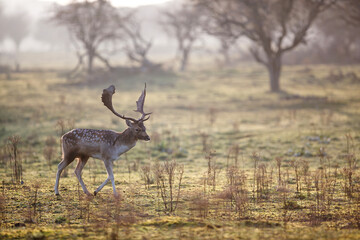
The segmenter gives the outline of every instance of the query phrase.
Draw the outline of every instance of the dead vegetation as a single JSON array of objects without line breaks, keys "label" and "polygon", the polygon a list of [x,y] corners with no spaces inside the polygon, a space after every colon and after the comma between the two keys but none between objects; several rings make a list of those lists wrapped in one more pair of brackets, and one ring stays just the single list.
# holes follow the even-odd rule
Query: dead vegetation
[{"label": "dead vegetation", "polygon": [[[115,162],[116,185],[120,196],[114,199],[111,188],[108,184],[96,197],[86,197],[74,176],[63,176],[60,197],[56,197],[53,192],[56,165],[61,158],[57,139],[72,126],[102,128],[106,126],[119,131],[124,127],[112,119],[100,118],[96,98],[81,102],[84,109],[70,106],[89,95],[96,94],[96,90],[75,90],[81,96],[61,94],[66,101],[67,114],[61,115],[54,109],[40,107],[45,113],[39,110],[36,122],[44,121],[44,125],[34,125],[10,138],[4,137],[0,153],[1,175],[0,212],[1,238],[47,238],[51,239],[70,238],[129,239],[200,238],[237,239],[241,237],[267,239],[278,235],[281,240],[305,235],[312,239],[332,236],[341,238],[358,239],[360,223],[360,178],[358,153],[360,143],[357,110],[358,99],[355,87],[327,90],[334,93],[331,101],[327,102],[297,98],[283,101],[280,97],[264,94],[264,88],[249,95],[240,96],[227,85],[234,80],[227,76],[221,84],[214,79],[208,84],[212,87],[188,89],[188,79],[178,83],[180,88],[187,90],[182,96],[177,90],[156,90],[148,96],[154,113],[147,127],[152,140],[146,144],[139,144],[136,149]],[[107,175],[101,162],[91,159],[83,172],[83,178],[89,189],[95,189]],[[9,114],[10,122],[5,122],[5,133],[12,128],[21,129],[28,119],[14,121],[13,115]],[[214,105],[215,113],[211,113],[209,103],[198,101],[197,94]],[[214,87],[218,91],[212,96],[206,96]],[[125,93],[123,98],[131,98],[135,93]],[[199,105],[187,103],[191,100],[191,95]],[[308,92],[295,84],[296,90]],[[192,122],[186,113],[193,114]],[[55,98],[53,102],[58,103],[60,98]],[[53,92],[48,97],[50,103]],[[293,83],[287,82],[290,89]]]}]

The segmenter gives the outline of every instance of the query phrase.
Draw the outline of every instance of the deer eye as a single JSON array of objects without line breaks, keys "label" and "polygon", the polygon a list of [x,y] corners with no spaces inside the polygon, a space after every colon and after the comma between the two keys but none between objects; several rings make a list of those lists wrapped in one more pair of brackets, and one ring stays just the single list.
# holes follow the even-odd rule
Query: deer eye
[{"label": "deer eye", "polygon": [[135,129],[136,132],[140,132],[140,129]]}]

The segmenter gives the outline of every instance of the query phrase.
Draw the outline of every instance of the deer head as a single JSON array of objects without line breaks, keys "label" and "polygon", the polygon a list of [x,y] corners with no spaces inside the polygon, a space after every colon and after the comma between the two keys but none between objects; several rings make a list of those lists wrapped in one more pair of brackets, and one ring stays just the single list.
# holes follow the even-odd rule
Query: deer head
[{"label": "deer head", "polygon": [[142,114],[142,116],[138,119],[137,120],[133,118],[129,117],[127,117],[116,112],[113,107],[112,101],[112,97],[115,92],[115,87],[112,85],[107,88],[103,90],[102,99],[102,101],[107,108],[117,116],[125,120],[127,125],[137,139],[148,141],[150,140],[150,137],[147,135],[145,126],[144,126],[143,122],[147,121],[150,117],[150,113],[145,113],[144,110],[144,105],[146,93],[146,83],[144,89],[142,92],[139,98],[136,102],[137,108],[138,109],[133,111],[138,112]]}]

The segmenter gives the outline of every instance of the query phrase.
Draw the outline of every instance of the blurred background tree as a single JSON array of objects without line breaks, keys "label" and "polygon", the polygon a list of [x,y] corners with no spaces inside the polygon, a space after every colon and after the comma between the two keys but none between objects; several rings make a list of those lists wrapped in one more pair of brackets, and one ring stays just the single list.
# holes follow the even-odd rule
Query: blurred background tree
[{"label": "blurred background tree", "polygon": [[5,21],[6,21],[3,11],[3,8],[0,4],[0,42],[2,42],[4,40],[6,31]]},{"label": "blurred background tree", "polygon": [[87,59],[87,71],[90,75],[93,69],[94,59],[98,59],[106,65],[111,70],[111,66],[106,58],[102,53],[104,45],[108,43],[116,44],[116,42],[122,39],[124,34],[123,25],[129,19],[131,14],[124,16],[114,7],[113,7],[109,1],[99,0],[91,2],[74,2],[64,6],[57,6],[54,11],[53,20],[60,25],[66,26],[73,40],[73,44],[77,47],[79,60],[80,63],[85,55]]},{"label": "blurred background tree", "polygon": [[306,43],[306,37],[308,31],[320,13],[330,6],[331,2],[324,0],[273,0],[269,1],[263,0],[227,0],[223,1],[215,0],[197,0],[198,4],[208,12],[209,20],[213,22],[212,26],[216,29],[222,29],[222,31],[227,31],[227,35],[236,37],[243,35],[252,41],[253,45],[250,49],[250,51],[255,60],[266,67],[268,71],[270,80],[270,91],[277,92],[281,91],[280,82],[280,78],[283,54],[292,50],[302,43]]},{"label": "blurred background tree", "polygon": [[10,14],[6,15],[1,12],[0,17],[0,41],[2,41],[6,38],[8,38],[14,43],[15,49],[15,68],[17,72],[20,71],[20,61],[19,57],[21,45],[23,41],[30,33],[30,21],[29,17],[26,13],[22,12],[17,12]]},{"label": "blurred background tree", "polygon": [[360,26],[360,1],[356,0],[343,0],[339,1],[340,0],[336,1],[336,9],[339,10],[340,14],[340,18],[346,22],[347,23],[355,27],[355,28],[359,28]]},{"label": "blurred background tree", "polygon": [[202,14],[200,13],[200,9],[194,6],[186,4],[182,4],[181,6],[174,10],[174,9],[163,11],[163,18],[161,22],[163,28],[168,35],[176,40],[177,44],[177,53],[180,57],[180,64],[179,71],[185,71],[188,65],[189,59],[192,51],[195,45],[200,39],[203,34],[202,23]]},{"label": "blurred background tree", "polygon": [[21,13],[16,13],[6,17],[7,24],[12,27],[7,28],[6,33],[9,38],[13,41],[15,45],[16,54],[17,56],[20,50],[21,44],[30,32],[29,25],[29,18],[26,13],[20,12]]}]

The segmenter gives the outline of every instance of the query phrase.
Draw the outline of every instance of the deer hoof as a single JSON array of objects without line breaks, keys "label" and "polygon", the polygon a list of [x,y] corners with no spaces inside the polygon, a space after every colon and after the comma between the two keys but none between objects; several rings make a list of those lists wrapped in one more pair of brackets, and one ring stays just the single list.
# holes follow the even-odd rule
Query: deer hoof
[{"label": "deer hoof", "polygon": [[94,190],[94,196],[98,195],[97,194],[96,190],[95,192]]}]

